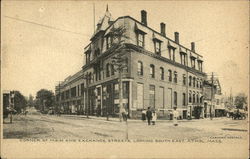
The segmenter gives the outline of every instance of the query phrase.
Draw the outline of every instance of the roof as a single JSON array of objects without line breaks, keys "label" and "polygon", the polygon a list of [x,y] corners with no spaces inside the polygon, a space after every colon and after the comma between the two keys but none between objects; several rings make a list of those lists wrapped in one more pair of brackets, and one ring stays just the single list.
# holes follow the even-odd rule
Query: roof
[{"label": "roof", "polygon": [[103,17],[104,18],[100,18],[97,24],[97,27],[94,34],[91,38],[91,39],[100,31],[104,31],[110,26],[110,22],[113,22],[114,21],[111,15],[111,14],[108,9],[108,7],[107,5],[106,11]]}]

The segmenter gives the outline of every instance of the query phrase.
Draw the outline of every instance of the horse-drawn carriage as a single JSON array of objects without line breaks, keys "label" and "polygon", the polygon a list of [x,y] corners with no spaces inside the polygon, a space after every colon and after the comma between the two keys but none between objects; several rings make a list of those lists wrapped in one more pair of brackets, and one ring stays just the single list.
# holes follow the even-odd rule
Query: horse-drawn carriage
[{"label": "horse-drawn carriage", "polygon": [[233,120],[239,119],[237,120],[242,120],[246,119],[247,113],[242,109],[234,109],[229,112],[229,117],[232,117]]}]

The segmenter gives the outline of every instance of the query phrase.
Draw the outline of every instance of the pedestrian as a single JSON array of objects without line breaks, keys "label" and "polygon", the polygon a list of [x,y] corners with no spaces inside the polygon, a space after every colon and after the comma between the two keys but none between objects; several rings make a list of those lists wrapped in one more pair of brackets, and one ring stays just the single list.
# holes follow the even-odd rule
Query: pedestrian
[{"label": "pedestrian", "polygon": [[123,121],[127,121],[127,114],[128,114],[125,108],[123,106],[121,109],[121,113],[123,120]]},{"label": "pedestrian", "polygon": [[177,110],[176,111],[177,107],[174,107],[173,114],[173,120],[174,126],[178,126],[178,121],[177,120],[179,116],[179,114]]},{"label": "pedestrian", "polygon": [[153,111],[152,116],[152,124],[155,125],[157,119],[157,115],[155,111]]},{"label": "pedestrian", "polygon": [[150,107],[148,107],[148,109],[146,113],[147,121],[148,121],[148,125],[151,125],[152,115],[152,110],[151,112]]},{"label": "pedestrian", "polygon": [[146,119],[146,110],[144,108],[142,111],[142,121],[144,122]]}]

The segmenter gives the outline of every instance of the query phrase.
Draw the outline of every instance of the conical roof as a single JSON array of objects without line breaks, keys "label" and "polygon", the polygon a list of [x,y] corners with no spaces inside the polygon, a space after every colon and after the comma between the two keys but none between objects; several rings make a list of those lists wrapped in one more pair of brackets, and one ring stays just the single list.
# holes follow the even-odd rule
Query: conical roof
[{"label": "conical roof", "polygon": [[106,11],[102,19],[101,17],[97,24],[97,27],[95,31],[95,34],[100,31],[102,30],[106,30],[109,26],[111,21],[112,23],[113,19],[111,15],[111,14],[108,9],[108,4],[106,10]]}]

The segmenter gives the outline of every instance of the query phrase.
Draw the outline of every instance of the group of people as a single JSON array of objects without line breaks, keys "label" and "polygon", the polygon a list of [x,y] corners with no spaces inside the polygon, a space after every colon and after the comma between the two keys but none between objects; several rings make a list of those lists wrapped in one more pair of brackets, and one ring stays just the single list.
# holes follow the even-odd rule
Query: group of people
[{"label": "group of people", "polygon": [[[152,125],[155,125],[156,124],[157,116],[157,112],[156,114],[155,110],[151,110],[151,109],[149,106],[147,110],[143,109],[142,114],[142,119],[143,121],[147,120],[149,126],[150,124],[151,126],[151,122],[152,120]],[[174,109],[172,113],[174,126],[178,126],[177,120],[179,116],[179,114],[176,107],[174,107]]]},{"label": "group of people", "polygon": [[154,110],[152,111],[149,106],[147,111],[144,109],[142,112],[142,119],[144,122],[147,118],[148,124],[149,125],[151,125],[151,121],[152,121],[152,125],[155,125],[157,119],[157,115],[155,111]]}]

